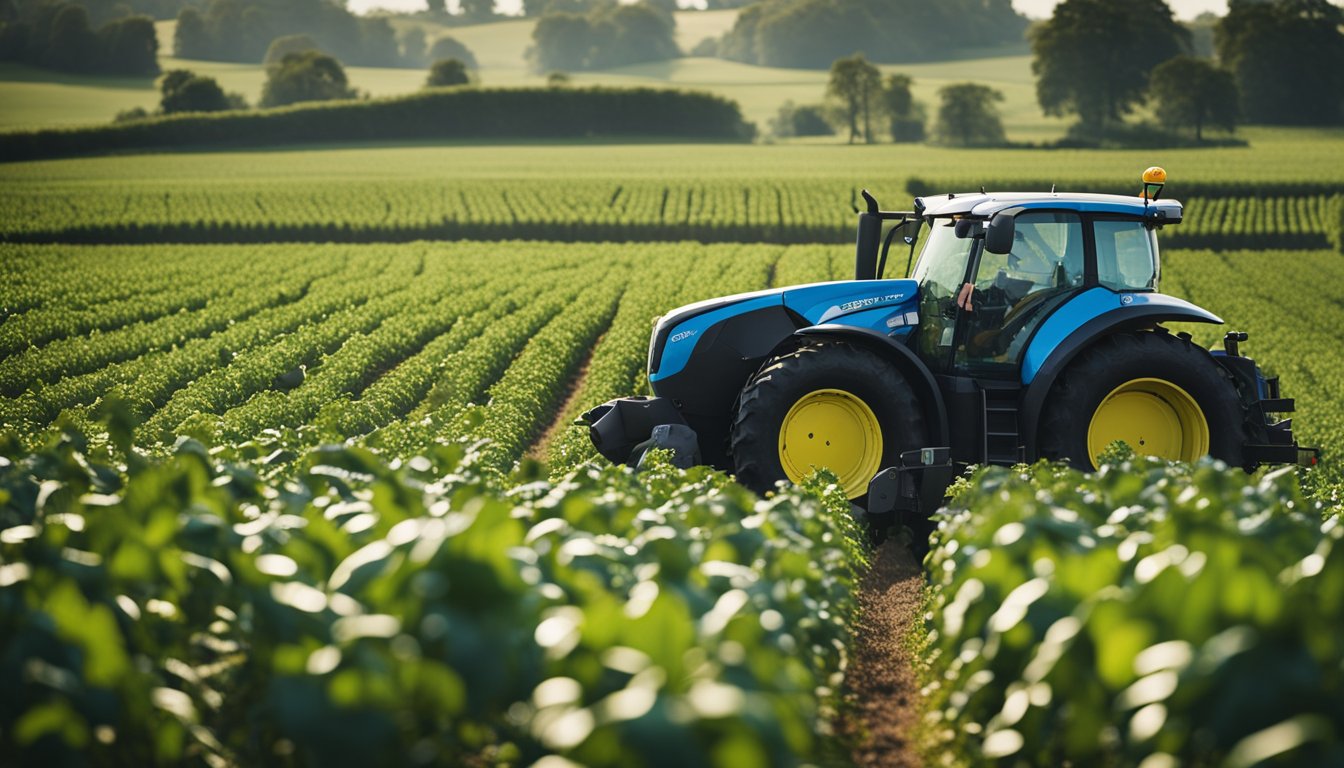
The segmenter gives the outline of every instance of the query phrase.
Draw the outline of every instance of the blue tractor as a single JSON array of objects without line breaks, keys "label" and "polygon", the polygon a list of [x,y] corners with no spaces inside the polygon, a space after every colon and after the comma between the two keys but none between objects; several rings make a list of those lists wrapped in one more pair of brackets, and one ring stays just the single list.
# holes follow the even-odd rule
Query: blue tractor
[{"label": "blue tractor", "polygon": [[[914,199],[913,212],[883,212],[867,190],[858,228],[855,280],[777,288],[704,301],[674,310],[657,321],[649,350],[648,377],[655,396],[616,399],[585,413],[593,443],[608,460],[636,465],[649,447],[670,448],[681,466],[704,463],[736,474],[738,481],[763,493],[782,480],[798,481],[818,467],[829,468],[871,525],[916,524],[937,508],[954,473],[971,464],[1010,464],[1050,457],[1092,470],[1106,447],[1121,440],[1141,454],[1191,461],[1207,454],[1248,470],[1262,464],[1315,461],[1314,449],[1298,448],[1289,421],[1274,416],[1293,410],[1293,401],[1280,396],[1279,383],[1238,352],[1246,333],[1226,333],[1223,350],[1210,351],[1163,327],[1164,322],[1224,323],[1210,311],[1159,292],[1160,263],[1156,231],[1182,221],[1182,204],[1160,198],[1166,172],[1152,167],[1139,197],[1090,194],[951,194]],[[896,236],[909,246],[905,279],[884,279],[888,251]]]}]

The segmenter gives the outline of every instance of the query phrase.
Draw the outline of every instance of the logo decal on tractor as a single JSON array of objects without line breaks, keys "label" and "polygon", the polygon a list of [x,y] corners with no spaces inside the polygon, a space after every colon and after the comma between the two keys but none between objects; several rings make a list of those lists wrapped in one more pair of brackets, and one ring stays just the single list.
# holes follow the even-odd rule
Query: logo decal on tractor
[{"label": "logo decal on tractor", "polygon": [[687,330],[675,334],[670,337],[670,343],[675,343],[688,338],[695,336],[697,332],[696,330]]},{"label": "logo decal on tractor", "polygon": [[858,299],[839,305],[837,309],[841,312],[847,312],[875,305],[881,303],[896,301],[904,298],[904,294],[897,293],[884,296]]}]

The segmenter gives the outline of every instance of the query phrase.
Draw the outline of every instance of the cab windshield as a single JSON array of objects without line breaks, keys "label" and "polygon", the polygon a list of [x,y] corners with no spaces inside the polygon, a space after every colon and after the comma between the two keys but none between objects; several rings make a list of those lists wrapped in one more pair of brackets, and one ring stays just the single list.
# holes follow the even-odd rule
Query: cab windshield
[{"label": "cab windshield", "polygon": [[912,277],[920,284],[920,351],[926,360],[942,359],[953,343],[955,313],[954,306],[956,295],[965,280],[969,257],[975,240],[971,237],[957,238],[954,228],[955,221],[949,218],[934,220]]}]

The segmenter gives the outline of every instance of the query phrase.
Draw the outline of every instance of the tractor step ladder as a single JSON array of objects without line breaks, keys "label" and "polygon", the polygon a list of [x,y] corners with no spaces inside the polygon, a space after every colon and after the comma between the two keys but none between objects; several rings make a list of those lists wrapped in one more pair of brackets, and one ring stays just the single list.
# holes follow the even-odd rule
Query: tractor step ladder
[{"label": "tractor step ladder", "polygon": [[995,386],[988,382],[981,382],[984,434],[983,461],[987,464],[1010,466],[1025,461],[1025,456],[1019,430],[1018,406],[1021,389],[1015,385]]}]

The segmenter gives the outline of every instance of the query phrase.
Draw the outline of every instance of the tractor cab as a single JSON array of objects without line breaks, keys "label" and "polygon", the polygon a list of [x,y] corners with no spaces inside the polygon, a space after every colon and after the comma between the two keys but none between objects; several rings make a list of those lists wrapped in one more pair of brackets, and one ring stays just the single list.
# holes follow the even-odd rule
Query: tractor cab
[{"label": "tractor cab", "polygon": [[917,200],[916,207],[928,229],[912,274],[920,287],[920,322],[917,345],[920,356],[935,372],[1012,380],[1018,373],[1029,341],[1046,317],[1081,293],[1099,286],[1114,292],[1156,291],[1160,272],[1155,228],[1181,220],[1181,204],[1167,201],[1147,203],[1136,198],[1104,195],[1071,195],[1065,198],[1049,193],[1003,195],[981,194]]}]

